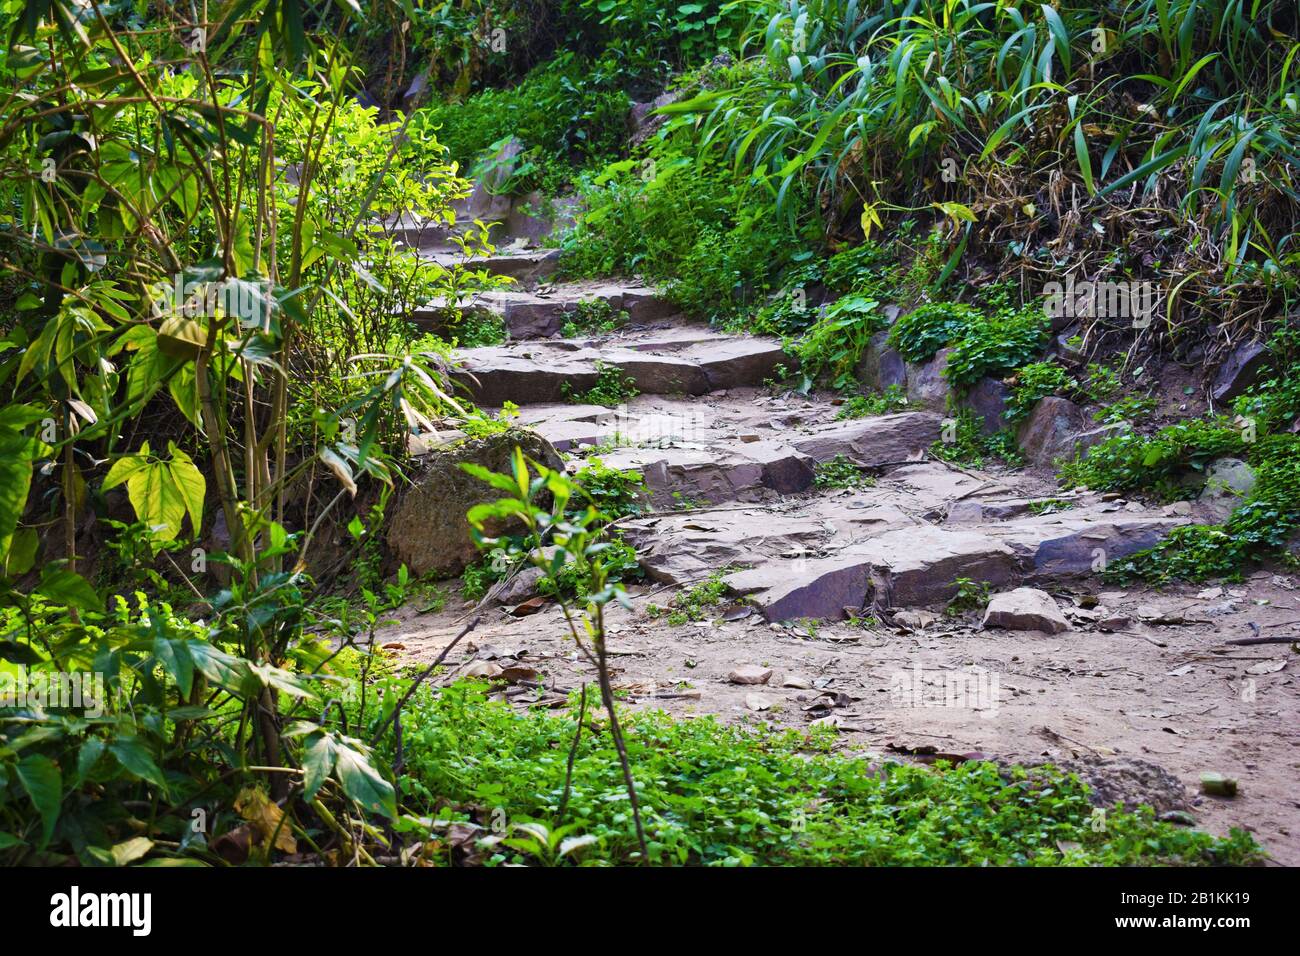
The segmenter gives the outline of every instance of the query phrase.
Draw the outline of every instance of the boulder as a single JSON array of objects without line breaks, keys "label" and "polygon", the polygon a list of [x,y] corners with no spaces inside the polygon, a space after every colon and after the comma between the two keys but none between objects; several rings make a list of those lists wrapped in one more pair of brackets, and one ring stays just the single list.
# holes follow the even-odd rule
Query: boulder
[{"label": "boulder", "polygon": [[1088,430],[1089,423],[1083,409],[1069,400],[1054,396],[1050,396],[1039,400],[1019,428],[1017,438],[1022,452],[1031,463],[1041,466],[1051,466],[1056,459],[1073,457],[1078,437]]},{"label": "boulder", "polygon": [[1050,595],[1043,591],[1026,586],[994,595],[987,607],[983,621],[983,626],[1019,630],[1041,631],[1054,634],[1070,630],[1070,625]]},{"label": "boulder", "polygon": [[930,361],[918,364],[906,362],[906,390],[909,403],[918,407],[942,412],[947,407],[952,390],[944,373],[952,350],[948,347],[940,350]]},{"label": "boulder", "polygon": [[511,197],[503,193],[502,189],[514,173],[524,149],[522,141],[512,136],[502,143],[495,153],[481,160],[475,170],[475,184],[467,205],[464,218],[471,220],[478,219],[487,222],[503,222],[507,220],[513,207]]},{"label": "boulder", "polygon": [[1270,357],[1266,346],[1262,343],[1251,343],[1238,347],[1220,366],[1215,376],[1212,388],[1212,396],[1216,402],[1227,402],[1237,397],[1257,381],[1261,372],[1269,365]]},{"label": "boulder", "polygon": [[537,595],[539,585],[545,575],[542,569],[537,567],[525,567],[517,573],[514,577],[503,583],[502,587],[494,592],[493,599],[498,603],[507,607],[519,604]]},{"label": "boulder", "polygon": [[1073,344],[1072,340],[1076,339],[1080,333],[1080,325],[1076,322],[1058,334],[1054,341],[1054,349],[1058,357],[1065,363],[1069,365],[1079,366],[1083,365],[1087,357],[1081,346]]},{"label": "boulder", "polygon": [[669,91],[661,94],[648,102],[633,103],[629,115],[629,124],[631,132],[630,145],[635,146],[643,142],[655,133],[667,120],[667,116],[657,115],[653,111],[677,101],[682,94],[678,91]]},{"label": "boulder", "polygon": [[[387,543],[397,559],[404,563],[415,577],[430,573],[447,577],[458,573],[479,558],[465,514],[473,505],[498,500],[503,493],[460,469],[461,463],[473,463],[497,472],[509,472],[513,452],[517,446],[528,457],[556,470],[564,467],[555,449],[537,434],[521,429],[513,430],[432,452],[420,460],[418,469],[411,474],[411,483],[401,494],[392,513],[387,532]],[[495,534],[507,530],[504,526],[492,529]]]},{"label": "boulder", "polygon": [[856,370],[856,377],[866,390],[882,392],[892,386],[904,387],[907,382],[907,374],[906,365],[900,354],[888,344],[888,331],[879,331],[870,339],[859,360]]},{"label": "boulder", "polygon": [[1226,520],[1242,499],[1253,489],[1256,478],[1254,470],[1246,462],[1231,458],[1223,458],[1215,461],[1207,468],[1205,482],[1194,509],[1199,520],[1209,523],[1220,523]]},{"label": "boulder", "polygon": [[985,435],[992,435],[1007,426],[1005,415],[1010,389],[1002,382],[993,378],[985,377],[975,384],[963,397],[960,404],[969,409],[982,421],[981,432]]}]

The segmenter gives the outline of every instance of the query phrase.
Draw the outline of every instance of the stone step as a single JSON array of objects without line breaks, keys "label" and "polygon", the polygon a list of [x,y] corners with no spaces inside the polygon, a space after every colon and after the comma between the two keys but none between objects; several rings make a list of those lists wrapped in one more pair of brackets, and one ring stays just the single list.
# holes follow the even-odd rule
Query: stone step
[{"label": "stone step", "polygon": [[484,271],[491,275],[506,276],[513,279],[523,288],[532,288],[539,282],[555,274],[559,267],[560,249],[517,247],[507,247],[495,251],[492,255],[484,257],[466,257],[459,249],[441,248],[421,250],[421,257],[446,269],[451,269],[458,266],[470,272]]},{"label": "stone step", "polygon": [[[967,578],[999,588],[1017,584],[1062,582],[1092,575],[1111,562],[1154,544],[1189,517],[1166,516],[1158,511],[1118,511],[1090,505],[1055,514],[990,523],[937,526],[919,516],[941,510],[932,482],[917,482],[915,493],[890,473],[889,485],[833,496],[783,500],[770,508],[697,510],[681,515],[651,517],[628,522],[624,531],[637,550],[640,564],[651,580],[685,586],[721,569],[734,568],[724,579],[732,593],[757,606],[767,619],[838,618],[866,607],[888,608],[943,605],[957,593],[956,579]],[[920,465],[898,470],[920,473]]]},{"label": "stone step", "polygon": [[802,618],[839,618],[870,605],[884,608],[932,605],[948,601],[957,593],[956,579],[963,577],[1001,587],[1019,578],[1015,554],[1007,544],[975,532],[952,531],[925,524],[886,533],[825,558],[766,562],[754,568],[729,575],[724,580],[730,590],[758,607],[766,619],[775,621]]},{"label": "stone step", "polygon": [[894,414],[834,422],[805,429],[790,441],[794,447],[821,463],[843,455],[861,468],[877,467],[918,459],[940,437],[943,418],[938,414],[926,412],[906,412]]},{"label": "stone step", "polygon": [[[502,318],[511,339],[528,340],[558,336],[565,323],[575,318],[583,303],[605,302],[614,313],[625,312],[629,323],[646,323],[664,320],[677,314],[677,308],[649,287],[638,284],[599,282],[576,282],[535,289],[510,289],[485,292],[463,298],[457,305],[461,311],[494,314]],[[446,305],[436,302],[414,310],[410,316],[412,322],[426,331],[441,332],[447,325]],[[471,260],[476,266],[480,260]]]},{"label": "stone step", "polygon": [[715,443],[706,448],[621,448],[600,457],[607,467],[639,471],[644,477],[653,505],[667,509],[680,502],[705,502],[712,504],[735,501],[757,501],[777,495],[793,494],[807,490],[814,482],[814,469],[810,459],[786,445],[763,441],[751,443],[731,442]]},{"label": "stone step", "polygon": [[635,347],[635,342],[612,339],[600,349],[576,340],[543,340],[461,350],[458,354],[461,368],[452,375],[480,405],[500,406],[509,401],[522,405],[563,402],[566,383],[574,394],[584,393],[597,383],[600,365],[619,370],[641,393],[700,395],[719,389],[761,384],[780,363],[789,362],[778,342],[760,339],[742,339],[716,335],[677,347],[664,345],[654,348]]}]

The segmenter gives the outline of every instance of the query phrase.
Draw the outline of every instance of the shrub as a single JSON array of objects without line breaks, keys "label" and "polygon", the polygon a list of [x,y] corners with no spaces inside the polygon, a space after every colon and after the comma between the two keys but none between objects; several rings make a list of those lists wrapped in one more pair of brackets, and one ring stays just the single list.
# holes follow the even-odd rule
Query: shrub
[{"label": "shrub", "polygon": [[956,341],[948,358],[945,375],[954,386],[960,388],[969,387],[985,376],[997,376],[1014,370],[1032,361],[1046,344],[1049,330],[1048,320],[1040,308],[1031,307],[1023,309],[999,311],[986,321],[969,323]]},{"label": "shrub", "polygon": [[855,419],[870,416],[887,414],[904,409],[909,405],[903,388],[897,384],[888,386],[882,393],[867,396],[857,395],[848,398],[841,407],[836,416],[837,420]]},{"label": "shrub", "polygon": [[1073,388],[1074,382],[1066,370],[1052,360],[1033,362],[1023,366],[1016,373],[1007,402],[1005,417],[1009,422],[1016,423],[1026,418],[1036,403],[1042,398],[1064,393]]},{"label": "shrub", "polygon": [[969,305],[950,302],[925,304],[898,319],[890,331],[889,343],[909,362],[927,362],[941,349],[965,335],[968,329],[979,324],[982,318],[980,311]]},{"label": "shrub", "polygon": [[1173,500],[1186,491],[1177,481],[1188,471],[1201,470],[1208,461],[1218,457],[1243,454],[1248,446],[1241,431],[1223,418],[1193,420],[1166,426],[1148,438],[1133,432],[1125,432],[1105,441],[1061,468],[1060,479],[1064,485],[1083,485],[1097,491],[1127,491],[1145,489],[1162,498]]}]

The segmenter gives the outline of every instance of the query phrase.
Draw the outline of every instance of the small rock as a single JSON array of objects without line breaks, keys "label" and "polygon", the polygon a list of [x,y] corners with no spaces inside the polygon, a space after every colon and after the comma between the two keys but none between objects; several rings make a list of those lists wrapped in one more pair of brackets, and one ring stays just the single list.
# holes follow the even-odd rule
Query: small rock
[{"label": "small rock", "polygon": [[1038,589],[1022,587],[992,596],[982,621],[985,627],[999,627],[1008,629],[1042,631],[1055,634],[1070,630],[1070,625],[1050,595]]},{"label": "small rock", "polygon": [[763,711],[771,709],[773,702],[771,699],[761,694],[752,693],[745,696],[745,705],[749,710],[756,711]]},{"label": "small rock", "polygon": [[1201,774],[1201,789],[1204,794],[1217,796],[1236,797],[1238,790],[1238,783],[1235,779],[1216,772],[1206,772]]},{"label": "small rock", "polygon": [[743,665],[731,671],[728,677],[730,682],[743,685],[754,685],[767,684],[773,675],[773,669],[754,665]]},{"label": "small rock", "polygon": [[800,675],[788,675],[782,682],[783,687],[798,689],[811,689],[813,685],[811,680]]},{"label": "small rock", "polygon": [[1224,593],[1223,588],[1217,586],[1204,589],[1196,594],[1198,600],[1214,600],[1221,597]]},{"label": "small rock", "polygon": [[893,618],[894,625],[904,627],[913,630],[919,630],[927,627],[938,620],[938,616],[931,612],[920,610],[903,610],[896,613]]},{"label": "small rock", "polygon": [[1268,365],[1270,358],[1267,347],[1264,343],[1255,342],[1241,346],[1220,366],[1214,379],[1212,393],[1216,402],[1227,402],[1239,395],[1256,382],[1260,374]]}]

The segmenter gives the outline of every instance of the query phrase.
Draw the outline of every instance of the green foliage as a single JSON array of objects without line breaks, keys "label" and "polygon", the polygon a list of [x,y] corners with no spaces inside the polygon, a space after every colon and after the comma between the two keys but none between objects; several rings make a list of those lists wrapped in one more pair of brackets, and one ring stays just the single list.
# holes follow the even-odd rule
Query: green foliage
[{"label": "green foliage", "polygon": [[863,473],[859,466],[846,456],[838,455],[828,461],[820,462],[816,464],[814,483],[817,487],[829,489],[859,489],[875,486],[875,479]]},{"label": "green foliage", "polygon": [[574,170],[602,165],[616,159],[623,147],[629,99],[609,78],[591,72],[589,63],[575,57],[562,57],[537,68],[511,89],[484,90],[461,102],[436,103],[418,111],[420,127],[434,130],[453,161],[478,173],[488,168],[479,164],[512,136],[523,144],[523,153],[507,182],[500,184],[501,191],[520,195],[539,188],[545,195],[554,195],[570,182]]},{"label": "green foliage", "polygon": [[519,413],[519,406],[512,402],[507,401],[499,412],[491,418],[485,416],[475,408],[474,413],[459,421],[459,428],[471,439],[483,438],[508,431],[514,426]]},{"label": "green foliage", "polygon": [[609,521],[638,514],[644,510],[647,493],[644,478],[638,471],[616,469],[605,465],[599,457],[590,457],[573,476],[573,480],[586,496]]},{"label": "green foliage", "polygon": [[1064,464],[1059,475],[1065,486],[1086,486],[1097,491],[1129,491],[1141,489],[1167,500],[1174,500],[1186,491],[1178,482],[1186,472],[1203,470],[1206,463],[1215,458],[1246,453],[1248,444],[1242,430],[1223,418],[1191,420],[1163,427],[1148,438],[1130,430],[1115,436],[1089,450],[1086,456]]},{"label": "green foliage", "polygon": [[1278,457],[1265,460],[1258,467],[1255,485],[1245,501],[1238,505],[1223,525],[1190,525],[1177,527],[1155,546],[1113,563],[1107,569],[1108,577],[1121,582],[1139,579],[1158,585],[1176,581],[1198,581],[1212,577],[1239,578],[1250,562],[1279,554],[1295,530],[1300,527],[1300,443],[1293,439],[1287,443],[1290,447]]},{"label": "green foliage", "polygon": [[1063,367],[1052,360],[1038,362],[1030,362],[1017,370],[1008,398],[1005,418],[1013,424],[1025,420],[1039,400],[1045,397],[1067,393],[1073,389],[1074,381]]},{"label": "green foliage", "polygon": [[983,321],[979,309],[969,305],[951,302],[928,303],[900,317],[891,328],[889,342],[907,361],[916,363],[928,361],[941,349],[963,337],[969,329],[976,327]]},{"label": "green foliage", "polygon": [[940,459],[974,468],[983,468],[986,458],[998,459],[1011,467],[1020,467],[1025,463],[1019,452],[1014,431],[1010,429],[1002,429],[990,435],[983,434],[983,421],[969,409],[961,409],[945,426],[945,435],[930,446],[930,453]]},{"label": "green foliage", "polygon": [[[708,612],[719,605],[728,592],[728,587],[723,579],[735,569],[724,568],[709,575],[706,579],[675,595],[671,601],[667,610],[667,621],[670,626],[678,626],[691,622],[701,621],[709,616]],[[649,605],[647,611],[651,617],[659,617],[664,611],[654,605]]]},{"label": "green foliage", "polygon": [[[878,768],[865,759],[833,752],[833,733],[769,732],[720,723],[711,717],[678,722],[659,712],[625,713],[627,747],[644,813],[651,863],[685,865],[1043,865],[1248,864],[1260,856],[1250,836],[1238,830],[1225,839],[1155,821],[1152,811],[1108,809],[1104,833],[1091,826],[1094,811],[1078,778],[1049,768],[1001,770],[988,761],[928,767],[890,763]],[[577,712],[516,714],[508,704],[487,700],[484,685],[461,681],[437,694],[418,695],[404,741],[405,767],[402,786],[423,812],[445,821],[465,818],[467,807],[503,807],[515,828],[482,847],[489,865],[523,862],[631,862],[637,851],[615,750],[608,735],[586,721],[576,749],[568,801],[564,802],[567,755],[577,727]],[[542,849],[561,828],[567,838],[586,838],[563,856]]]},{"label": "green foliage", "polygon": [[567,381],[562,384],[562,393],[568,401],[578,404],[596,404],[608,407],[616,407],[636,397],[639,393],[632,378],[625,376],[617,367],[597,361],[597,382],[586,392],[579,392]]},{"label": "green foliage", "polygon": [[[1289,209],[1274,221],[1278,235],[1289,235],[1295,216],[1284,158],[1295,142],[1294,105],[1300,93],[1288,43],[1273,41],[1281,4],[1263,3],[1255,16],[1234,16],[1232,0],[1199,0],[1193,3],[1135,2],[1116,10],[1082,3],[989,6],[977,0],[899,4],[848,0],[770,0],[746,30],[745,57],[722,82],[671,108],[699,121],[706,139],[723,142],[738,172],[792,221],[830,210],[843,221],[857,215],[864,231],[882,227],[887,214],[927,211],[949,223],[946,239],[954,265],[969,245],[1002,246],[1013,258],[1055,255],[1045,242],[1007,241],[1008,216],[1031,228],[1040,211],[1023,201],[1066,179],[1081,198],[1084,219],[1128,188],[1172,204],[1186,227],[1164,231],[1170,252],[1192,248],[1205,263],[1226,266],[1243,285],[1255,277],[1283,287],[1287,256],[1265,241],[1250,265],[1241,228],[1272,201]],[[1207,226],[1226,242],[1220,251],[1198,249],[1197,230]],[[1139,110],[1127,97],[1137,75],[1152,94]],[[1101,250],[1114,237],[1079,235],[1075,242]],[[814,201],[796,195],[796,185],[815,183]],[[1037,135],[1049,116],[1059,136]],[[1004,188],[1000,174],[1010,171],[1015,189]],[[992,202],[1009,211],[980,215]],[[1277,178],[1257,175],[1266,166]]]},{"label": "green foliage", "polygon": [[813,239],[809,230],[792,230],[766,203],[756,203],[747,187],[735,179],[732,168],[721,151],[701,142],[693,125],[672,121],[633,158],[614,163],[580,185],[586,209],[575,228],[562,239],[564,274],[580,278],[632,273],[663,284],[667,295],[685,311],[719,321],[736,320],[766,298],[778,277]]},{"label": "green foliage", "polygon": [[1153,396],[1129,395],[1110,400],[1093,415],[1097,421],[1107,424],[1129,423],[1138,422],[1147,417],[1156,409],[1158,402]]},{"label": "green foliage", "polygon": [[569,42],[600,42],[604,48],[602,62],[610,69],[617,69],[628,82],[654,88],[673,73],[703,64],[720,50],[734,45],[750,15],[743,7],[720,0],[710,0],[681,4],[665,4],[656,0],[577,0],[576,4],[564,11],[565,20],[573,25]]},{"label": "green foliage", "polygon": [[492,585],[505,578],[511,568],[504,549],[495,549],[476,562],[467,566],[462,572],[462,595],[465,600],[477,602],[483,598]]},{"label": "green foliage", "polygon": [[[559,570],[543,579],[539,584],[538,590],[540,594],[585,600],[591,596],[590,588],[591,572],[588,561],[584,558],[576,556]],[[635,549],[619,536],[615,535],[609,538],[600,554],[600,558],[607,583],[620,585],[642,578]]]},{"label": "green foliage", "polygon": [[1113,399],[1121,389],[1122,383],[1118,372],[1106,366],[1096,363],[1089,363],[1086,368],[1083,386],[1083,391],[1091,401],[1100,403]]},{"label": "green foliage", "polygon": [[955,581],[956,592],[945,608],[945,615],[954,616],[967,612],[983,610],[990,600],[991,586],[986,582],[978,582],[972,579],[964,577],[958,577]]},{"label": "green foliage", "polygon": [[955,341],[946,365],[945,376],[957,388],[967,388],[986,376],[998,376],[1017,369],[1033,360],[1046,344],[1049,331],[1048,320],[1040,308],[1030,307],[1022,310],[1001,310],[985,320],[969,324]]},{"label": "green foliage", "polygon": [[887,414],[903,410],[909,405],[902,385],[889,385],[883,392],[870,395],[854,395],[845,400],[836,416],[836,420],[856,419],[871,416]]},{"label": "green foliage", "polygon": [[872,336],[886,325],[877,300],[856,293],[842,297],[827,307],[799,340],[794,350],[803,373],[810,381],[824,374],[829,377],[832,387],[845,388],[854,385],[857,366]]}]

